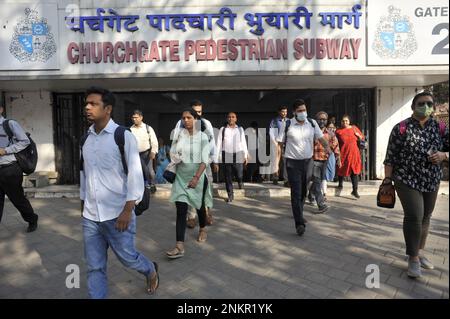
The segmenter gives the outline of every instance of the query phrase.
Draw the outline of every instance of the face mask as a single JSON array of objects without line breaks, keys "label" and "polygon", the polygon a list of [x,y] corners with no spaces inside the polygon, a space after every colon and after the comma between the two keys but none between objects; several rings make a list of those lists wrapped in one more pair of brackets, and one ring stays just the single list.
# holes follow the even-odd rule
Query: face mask
[{"label": "face mask", "polygon": [[319,120],[317,121],[320,128],[324,128],[326,126],[327,120]]},{"label": "face mask", "polygon": [[299,121],[305,121],[307,117],[307,112],[299,112],[297,113],[296,114],[296,119]]},{"label": "face mask", "polygon": [[429,107],[425,105],[421,106],[416,106],[414,110],[414,114],[419,117],[428,117],[432,114],[433,110],[433,107]]}]

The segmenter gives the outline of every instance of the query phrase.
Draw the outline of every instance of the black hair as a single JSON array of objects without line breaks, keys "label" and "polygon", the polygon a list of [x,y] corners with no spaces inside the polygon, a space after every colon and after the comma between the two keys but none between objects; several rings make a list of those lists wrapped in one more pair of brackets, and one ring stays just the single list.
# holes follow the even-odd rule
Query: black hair
[{"label": "black hair", "polygon": [[115,98],[113,94],[113,93],[106,89],[99,87],[93,87],[95,86],[88,88],[85,94],[85,99],[91,94],[98,94],[102,96],[102,101],[105,107],[109,105],[111,105],[114,109],[115,103]]},{"label": "black hair", "polygon": [[348,118],[349,122],[352,123],[350,115],[346,114],[345,113],[342,117],[342,121],[344,118]]},{"label": "black hair", "polygon": [[194,118],[195,119],[199,119],[199,117],[197,113],[191,108],[187,108],[183,110],[182,113],[182,114],[186,112],[190,113]]},{"label": "black hair", "polygon": [[250,125],[250,127],[255,128],[255,129],[258,128],[258,123],[256,121],[252,121]]},{"label": "black hair", "polygon": [[423,92],[416,94],[412,101],[412,103],[411,107],[414,107],[416,102],[420,97],[425,96],[430,96],[433,100],[434,103],[434,98],[432,93],[428,91],[423,91]]},{"label": "black hair", "polygon": [[302,105],[306,105],[305,101],[302,99],[299,99],[295,100],[292,106],[293,111],[295,111],[298,107]]},{"label": "black hair", "polygon": [[282,106],[279,106],[278,111],[281,111],[285,109],[288,109],[288,107],[284,105],[280,105]]},{"label": "black hair", "polygon": [[133,111],[132,115],[138,115],[143,117],[143,112],[140,110],[137,109]]},{"label": "black hair", "polygon": [[191,107],[196,106],[203,106],[203,103],[199,100],[195,99],[191,101],[190,104]]}]

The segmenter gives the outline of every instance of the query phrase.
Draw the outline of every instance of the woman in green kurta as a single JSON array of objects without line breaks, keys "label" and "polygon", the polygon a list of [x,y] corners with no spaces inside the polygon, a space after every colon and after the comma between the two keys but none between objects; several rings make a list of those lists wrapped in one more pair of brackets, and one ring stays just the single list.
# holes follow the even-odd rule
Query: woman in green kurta
[{"label": "woman in green kurta", "polygon": [[206,166],[209,161],[210,147],[207,135],[200,130],[200,122],[197,122],[197,115],[193,110],[189,109],[182,113],[182,121],[184,126],[176,137],[172,145],[171,152],[171,158],[178,162],[176,166],[176,177],[172,187],[170,201],[175,203],[177,209],[176,232],[176,244],[175,248],[167,252],[167,256],[172,259],[184,256],[184,241],[186,225],[186,218],[188,210],[188,205],[196,208],[199,219],[200,228],[198,238],[198,242],[205,242],[207,237],[206,228],[206,214],[205,207],[212,207],[213,203],[211,189],[207,184],[213,181],[208,181],[206,173]]}]

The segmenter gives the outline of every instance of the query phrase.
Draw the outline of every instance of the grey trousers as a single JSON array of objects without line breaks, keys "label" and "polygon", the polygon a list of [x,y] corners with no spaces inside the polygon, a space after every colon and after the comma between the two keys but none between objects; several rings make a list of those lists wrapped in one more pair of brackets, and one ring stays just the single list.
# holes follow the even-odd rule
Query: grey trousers
[{"label": "grey trousers", "polygon": [[421,192],[411,188],[400,181],[395,181],[395,189],[400,200],[404,211],[403,230],[406,246],[406,255],[415,257],[419,255],[419,249],[424,249],[428,233],[430,223],[430,219],[435,206],[438,190],[431,192]]}]

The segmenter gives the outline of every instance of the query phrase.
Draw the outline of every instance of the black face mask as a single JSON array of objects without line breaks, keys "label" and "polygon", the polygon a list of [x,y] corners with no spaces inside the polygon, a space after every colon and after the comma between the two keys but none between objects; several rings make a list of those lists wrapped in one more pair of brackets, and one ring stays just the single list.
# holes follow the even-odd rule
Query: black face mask
[{"label": "black face mask", "polygon": [[319,120],[317,121],[320,128],[324,128],[326,126],[327,120]]}]

